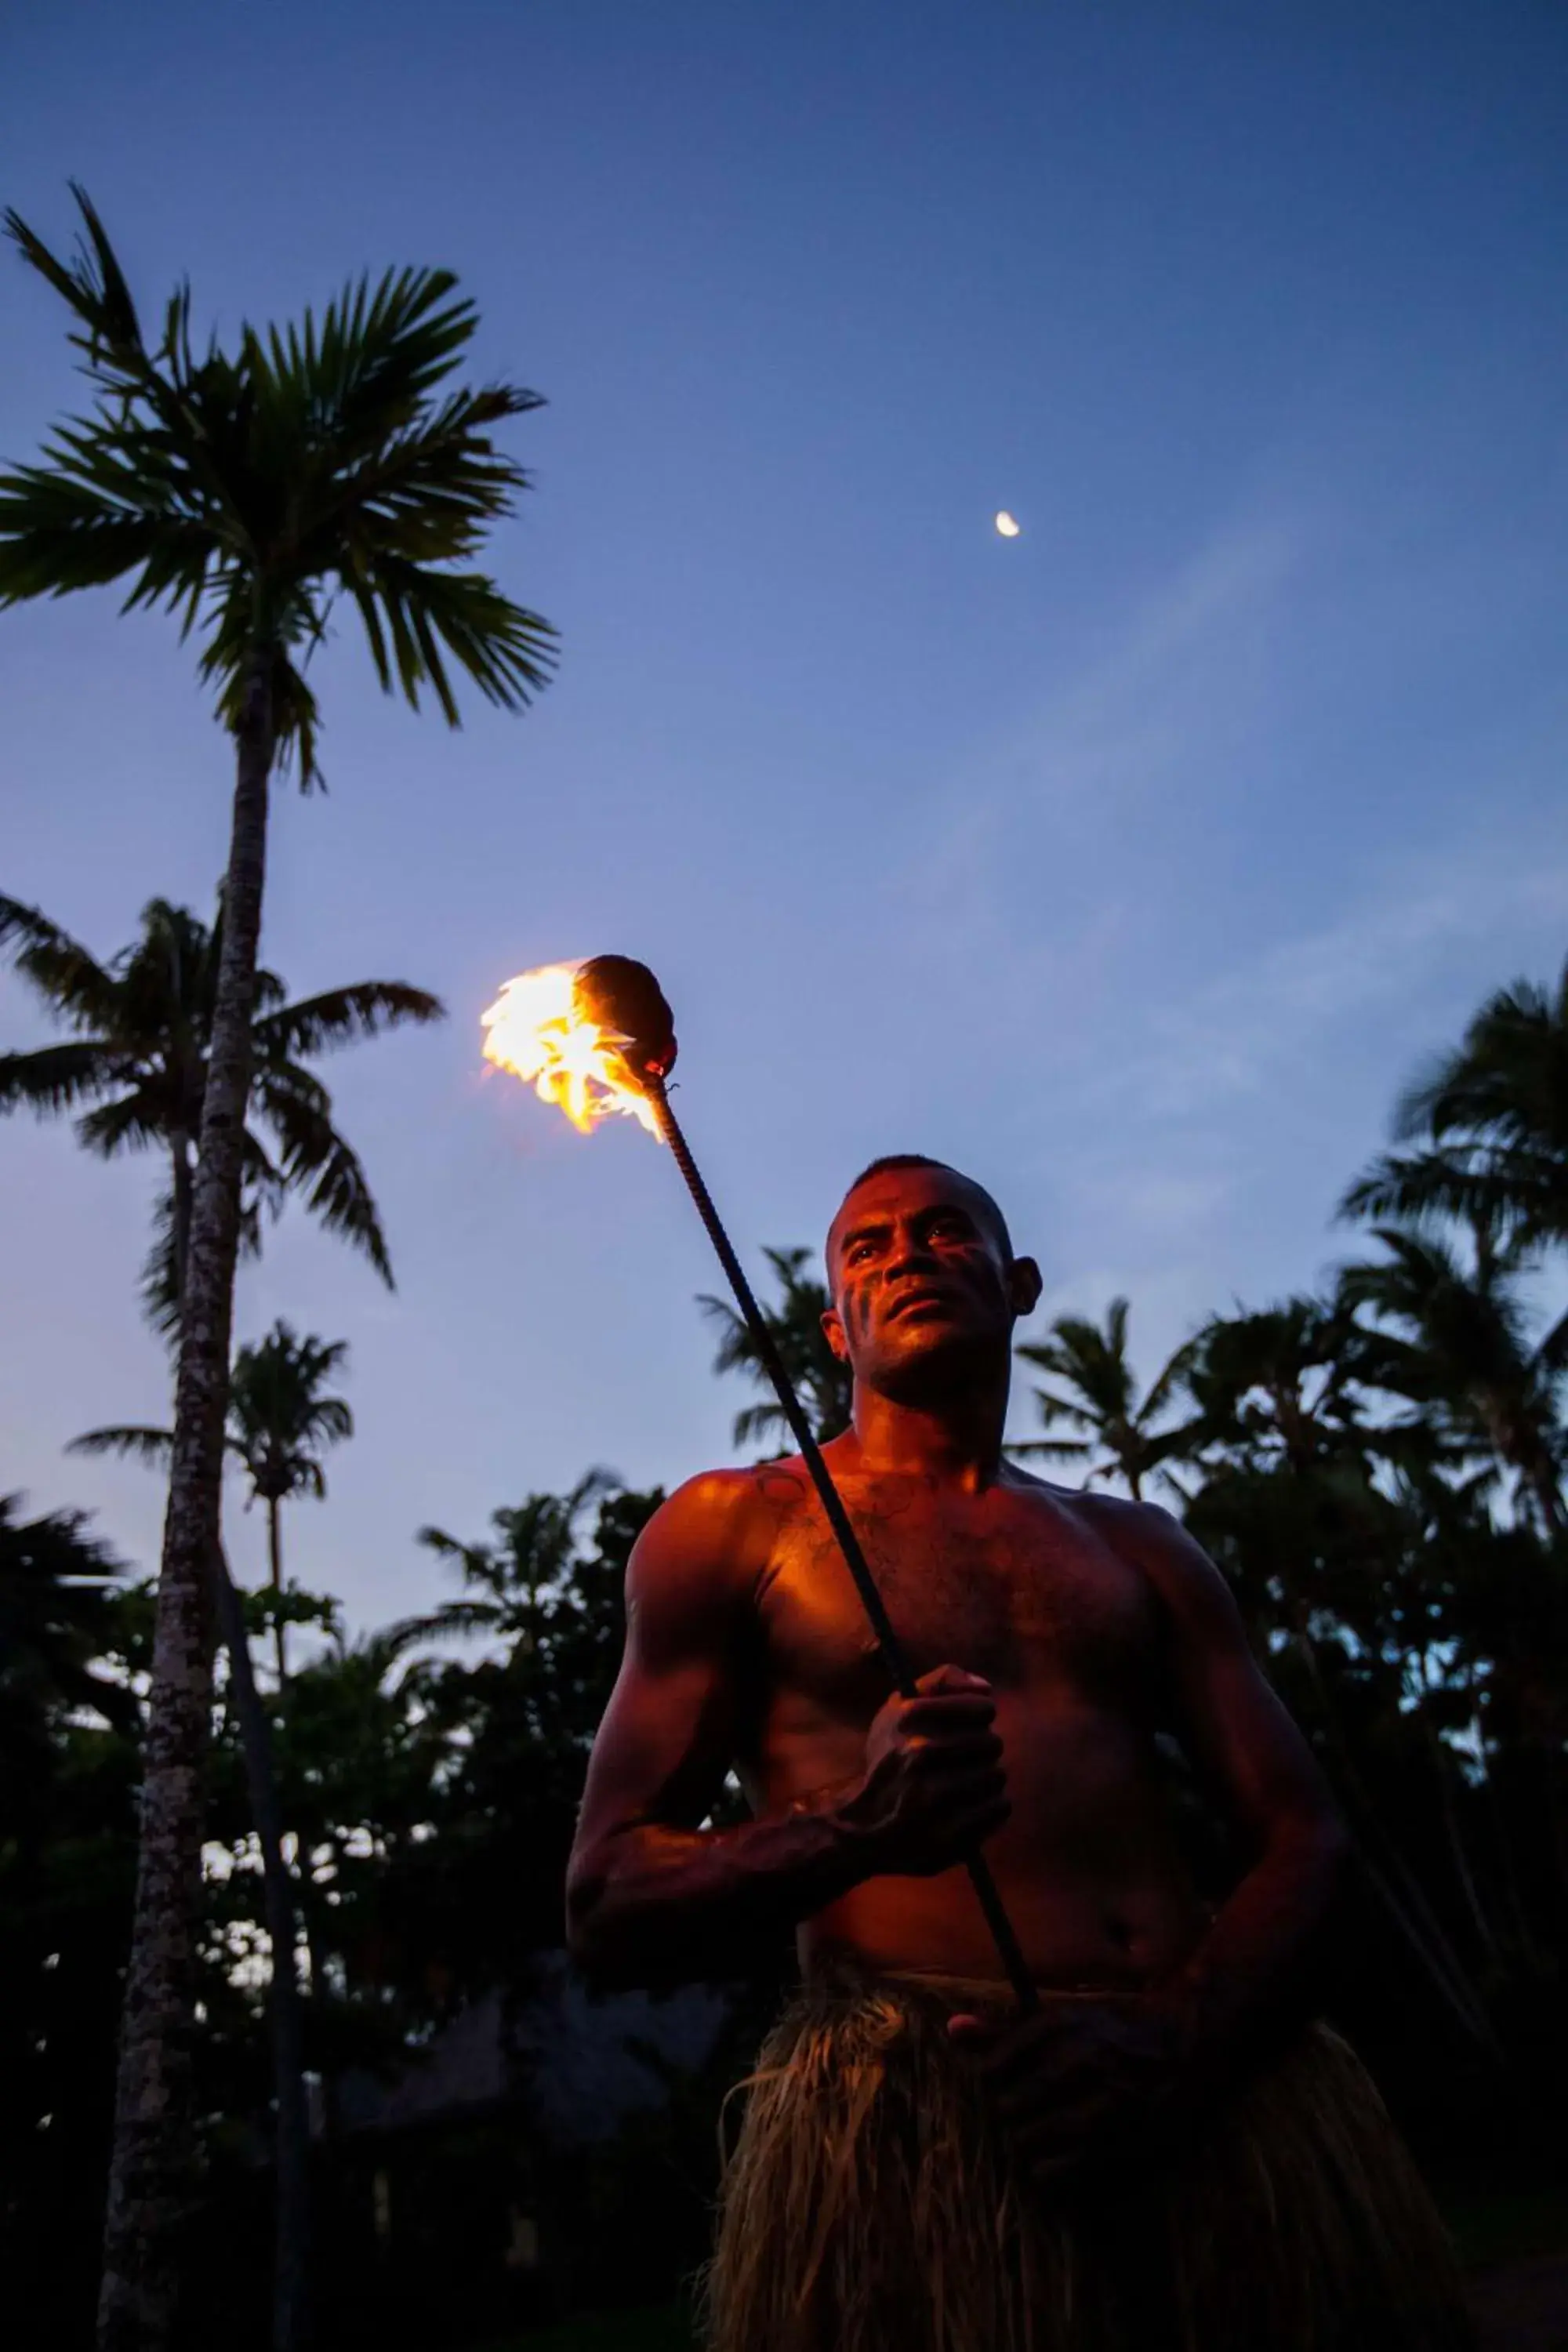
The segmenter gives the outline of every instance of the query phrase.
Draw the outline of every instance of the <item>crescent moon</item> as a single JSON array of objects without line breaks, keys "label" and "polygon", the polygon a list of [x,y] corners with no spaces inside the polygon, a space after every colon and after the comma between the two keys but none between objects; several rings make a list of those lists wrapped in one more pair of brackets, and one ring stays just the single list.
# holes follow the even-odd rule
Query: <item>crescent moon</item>
[{"label": "crescent moon", "polygon": [[994,527],[998,534],[1008,539],[1016,538],[1021,534],[1021,526],[1010,512],[1005,509],[997,512],[994,518]]}]

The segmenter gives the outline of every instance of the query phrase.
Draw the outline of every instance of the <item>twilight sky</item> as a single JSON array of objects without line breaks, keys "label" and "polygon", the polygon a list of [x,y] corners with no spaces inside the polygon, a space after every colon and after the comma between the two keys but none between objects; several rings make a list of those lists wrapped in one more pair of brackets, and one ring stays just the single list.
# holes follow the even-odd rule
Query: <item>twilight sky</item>
[{"label": "twilight sky", "polygon": [[[560,679],[523,719],[474,708],[461,735],[382,700],[347,625],[319,663],[330,797],[279,795],[263,955],[299,994],[359,977],[405,977],[447,1000],[445,1027],[353,1050],[325,1070],[385,1211],[398,1293],[290,1211],[240,1286],[242,1338],[278,1316],[350,1344],[356,1439],[329,1464],[330,1502],[293,1511],[290,1569],[366,1623],[434,1601],[441,1582],[416,1527],[478,1535],[490,1509],[605,1462],[636,1483],[673,1482],[727,1454],[732,1409],[691,1296],[718,1283],[674,1171],[630,1125],[585,1142],[509,1081],[480,1076],[478,1013],[513,971],[614,948],[653,962],[678,1010],[684,1122],[742,1247],[819,1238],[847,1176],[879,1150],[933,1150],[989,1182],[1047,1275],[1041,1319],[1128,1291],[1147,1370],[1207,1310],[1307,1285],[1348,1245],[1332,1203],[1383,1134],[1393,1090],[1497,983],[1554,971],[1568,948],[1563,230],[1568,216],[1568,22],[1549,0],[463,0],[104,8],[62,0],[7,26],[0,194],[53,242],[70,235],[68,175],[88,184],[149,311],[188,272],[200,321],[291,315],[368,264],[449,263],[482,308],[479,362],[548,395],[510,439],[538,484],[493,551],[501,582],[563,630]],[[225,853],[230,760],[171,626],[100,596],[0,615],[0,884],[110,954],[154,894],[207,908]],[[0,1489],[85,1507],[129,1559],[156,1563],[161,1496],[147,1472],[61,1455],[82,1427],[164,1415],[166,1370],[134,1300],[153,1168],[87,1160],[65,1128],[0,1127]],[[58,303],[0,256],[0,457],[23,459],[74,392]],[[50,1034],[12,975],[0,973],[0,1041],[20,1047]],[[260,1574],[262,1530],[234,1500],[240,1572]]]}]

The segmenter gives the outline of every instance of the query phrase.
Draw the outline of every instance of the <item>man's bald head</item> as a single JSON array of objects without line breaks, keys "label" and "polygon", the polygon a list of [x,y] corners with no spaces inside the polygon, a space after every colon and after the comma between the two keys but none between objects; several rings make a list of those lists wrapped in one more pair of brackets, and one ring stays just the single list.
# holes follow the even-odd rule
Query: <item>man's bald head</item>
[{"label": "man's bald head", "polygon": [[861,1170],[849,1184],[833,1223],[837,1226],[853,1194],[870,1180],[884,1173],[903,1169],[935,1169],[955,1180],[975,1202],[1002,1247],[1005,1255],[1010,1262],[1014,1255],[1010,1232],[1004,1213],[993,1196],[975,1181],[948,1163],[918,1152],[881,1155]]}]

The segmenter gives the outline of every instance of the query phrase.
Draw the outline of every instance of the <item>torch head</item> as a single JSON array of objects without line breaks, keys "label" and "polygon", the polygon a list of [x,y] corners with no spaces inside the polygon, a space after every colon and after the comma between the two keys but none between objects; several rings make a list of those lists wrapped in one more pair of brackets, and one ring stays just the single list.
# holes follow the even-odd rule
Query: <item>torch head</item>
[{"label": "torch head", "polygon": [[638,961],[611,953],[593,958],[578,967],[573,994],[577,1011],[613,1040],[636,1081],[664,1080],[674,1066],[678,1051],[671,1011],[651,970]]}]

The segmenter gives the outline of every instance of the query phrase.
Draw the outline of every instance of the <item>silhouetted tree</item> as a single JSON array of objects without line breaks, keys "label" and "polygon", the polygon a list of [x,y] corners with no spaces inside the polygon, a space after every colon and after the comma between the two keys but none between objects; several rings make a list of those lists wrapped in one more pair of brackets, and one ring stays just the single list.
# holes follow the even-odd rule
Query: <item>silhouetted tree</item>
[{"label": "silhouetted tree", "polygon": [[[171,1181],[156,1202],[153,1241],[143,1271],[143,1300],[157,1328],[176,1337],[223,941],[222,913],[209,929],[189,910],[155,898],[142,911],[141,938],[104,965],[35,908],[0,896],[0,945],[11,946],[16,968],[58,1021],[76,1034],[69,1043],[0,1056],[0,1110],[27,1107],[41,1116],[77,1114],[78,1141],[106,1159],[147,1150],[167,1155]],[[410,1023],[428,1024],[445,1016],[438,999],[403,982],[363,982],[290,1004],[278,975],[259,969],[254,978],[251,1088],[243,1148],[240,1247],[251,1253],[259,1248],[262,1213],[294,1197],[365,1256],[390,1286],[391,1263],[378,1212],[356,1154],[333,1124],[331,1097],[308,1062],[332,1047]]]},{"label": "silhouetted tree", "polygon": [[[0,604],[131,580],[129,605],[163,605],[204,639],[200,667],[236,744],[236,776],[219,960],[184,1278],[173,1460],[145,1763],[137,1901],[126,1993],[100,2324],[101,2352],[161,2352],[171,2337],[177,2286],[175,2240],[192,2156],[188,2049],[201,1865],[201,1758],[207,1734],[210,1671],[203,1603],[217,1546],[235,1265],[240,1239],[269,782],[279,760],[296,756],[302,786],[317,782],[318,705],[302,667],[324,636],[328,602],[342,594],[357,611],[383,685],[416,705],[426,688],[457,723],[448,661],[501,707],[521,708],[547,677],[552,633],[471,566],[491,524],[510,510],[526,478],[490,441],[490,427],[537,404],[536,396],[510,384],[445,392],[478,323],[449,272],[406,270],[350,289],[322,314],[286,331],[243,329],[235,352],[192,341],[189,288],[174,291],[157,342],[148,344],[122,270],[96,212],[78,189],[85,238],[73,262],[60,261],[13,212],[5,222],[25,259],[64,299],[96,405],[55,433],[39,463],[0,475]],[[280,2313],[279,2341],[292,2341],[299,2325]]]},{"label": "silhouetted tree", "polygon": [[1186,1360],[1186,1349],[1177,1350],[1140,1401],[1136,1376],[1128,1353],[1129,1300],[1120,1296],[1110,1302],[1103,1328],[1086,1318],[1068,1315],[1057,1318],[1046,1340],[1020,1344],[1017,1356],[1058,1382],[1058,1390],[1037,1389],[1034,1393],[1042,1423],[1049,1430],[1061,1424],[1087,1433],[1079,1437],[1024,1440],[1010,1445],[1009,1452],[1084,1465],[1090,1481],[1118,1475],[1134,1499],[1142,1499],[1145,1482],[1182,1451],[1184,1432],[1177,1425],[1158,1426],[1170,1411]]},{"label": "silhouetted tree", "polygon": [[[799,1246],[763,1250],[780,1290],[776,1303],[761,1302],[763,1318],[818,1441],[825,1442],[850,1426],[853,1379],[848,1367],[834,1355],[822,1327],[822,1316],[831,1303],[826,1286],[806,1272],[814,1254]],[[739,1446],[788,1435],[787,1423],[745,1321],[727,1300],[703,1294],[697,1302],[721,1331],[712,1368],[719,1373],[739,1371],[767,1391],[767,1400],[741,1411],[733,1422],[733,1442]]]},{"label": "silhouetted tree", "polygon": [[1521,979],[1491,997],[1473,1017],[1460,1047],[1441,1056],[1402,1094],[1394,1117],[1395,1139],[1421,1144],[1421,1150],[1380,1158],[1348,1191],[1342,1204],[1342,1214],[1416,1225],[1448,1217],[1531,1242],[1568,1243],[1568,967],[1566,961],[1554,990]]}]

